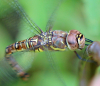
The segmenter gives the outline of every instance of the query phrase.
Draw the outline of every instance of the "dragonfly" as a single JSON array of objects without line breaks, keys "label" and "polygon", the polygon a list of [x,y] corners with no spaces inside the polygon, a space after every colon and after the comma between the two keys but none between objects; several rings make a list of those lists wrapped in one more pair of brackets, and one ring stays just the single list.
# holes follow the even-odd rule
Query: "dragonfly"
[{"label": "dragonfly", "polygon": [[[85,39],[84,37],[79,31],[75,30],[71,30],[69,33],[69,34],[63,31],[55,30],[56,31],[52,31],[50,28],[49,32],[42,32],[40,33],[42,34],[31,37],[28,39],[16,42],[10,45],[6,48],[6,52],[5,57],[7,61],[9,61],[10,64],[13,68],[17,72],[19,76],[24,77],[24,78],[27,77],[27,74],[23,72],[19,65],[14,61],[12,56],[10,55],[13,53],[18,51],[31,50],[35,52],[37,51],[40,52],[44,51],[48,49],[48,50],[55,51],[65,51],[67,47],[68,48],[71,50],[81,49],[84,48]],[[45,49],[46,47],[47,49]]]},{"label": "dragonfly", "polygon": [[22,79],[25,79],[30,76],[21,68],[21,67],[16,61],[12,55],[16,52],[23,52],[28,51],[32,52],[31,51],[35,52],[52,51],[66,51],[66,49],[68,49],[74,51],[75,51],[76,55],[81,59],[81,57],[77,54],[75,50],[80,49],[78,50],[82,50],[85,46],[85,41],[89,42],[93,42],[90,40],[85,38],[85,37],[82,33],[77,30],[70,30],[68,34],[67,32],[60,30],[55,30],[51,29],[53,28],[52,22],[51,20],[51,16],[48,22],[49,23],[51,23],[49,26],[47,24],[46,31],[47,32],[43,32],[42,29],[38,28],[40,27],[38,26],[28,17],[19,4],[16,0],[11,1],[13,2],[9,5],[14,9],[15,9],[17,13],[18,13],[20,17],[23,17],[28,24],[29,24],[32,29],[30,30],[33,30],[33,34],[35,34],[33,36],[29,38],[24,40],[18,41],[6,47],[5,52],[5,58],[6,60],[15,71]]}]

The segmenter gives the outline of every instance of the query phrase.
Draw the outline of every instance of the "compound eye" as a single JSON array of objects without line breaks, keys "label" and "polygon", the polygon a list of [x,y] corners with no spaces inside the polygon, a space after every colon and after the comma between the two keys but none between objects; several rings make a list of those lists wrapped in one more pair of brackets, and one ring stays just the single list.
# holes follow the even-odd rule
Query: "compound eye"
[{"label": "compound eye", "polygon": [[83,37],[83,33],[80,37],[80,39],[81,41]]},{"label": "compound eye", "polygon": [[83,34],[78,34],[77,37],[77,39],[80,39],[80,42],[83,38]]},{"label": "compound eye", "polygon": [[84,35],[80,33],[81,34],[78,34],[76,39],[79,46],[79,48],[82,48],[80,49],[84,48],[85,44],[85,39]]}]

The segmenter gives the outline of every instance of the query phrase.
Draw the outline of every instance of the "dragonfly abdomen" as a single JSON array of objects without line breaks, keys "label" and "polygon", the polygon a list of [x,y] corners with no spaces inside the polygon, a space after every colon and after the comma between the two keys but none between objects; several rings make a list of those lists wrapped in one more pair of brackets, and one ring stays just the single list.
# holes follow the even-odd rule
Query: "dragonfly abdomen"
[{"label": "dragonfly abdomen", "polygon": [[10,45],[6,48],[6,51],[5,58],[11,66],[21,78],[26,79],[27,79],[28,75],[28,74],[23,71],[23,70],[15,60],[13,56],[11,55],[15,52],[20,51],[25,51],[34,50],[32,51],[38,50],[40,53],[40,48],[36,47],[39,45],[39,41],[37,40],[39,40],[39,36],[33,36],[35,37],[31,37],[28,39],[16,42]]},{"label": "dragonfly abdomen", "polygon": [[30,38],[25,40],[16,42],[10,45],[6,48],[6,54],[11,54],[18,51],[31,50],[35,50],[35,48],[33,47],[38,46],[39,42],[38,44],[38,36],[33,36],[35,37],[30,37]]}]

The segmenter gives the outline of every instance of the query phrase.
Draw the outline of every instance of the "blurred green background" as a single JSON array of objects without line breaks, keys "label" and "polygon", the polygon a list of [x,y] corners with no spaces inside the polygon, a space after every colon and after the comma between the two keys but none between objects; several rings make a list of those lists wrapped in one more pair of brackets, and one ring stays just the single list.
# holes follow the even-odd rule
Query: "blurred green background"
[{"label": "blurred green background", "polygon": [[[37,53],[34,56],[33,53],[35,52],[31,52],[27,55],[30,55],[30,59],[27,57],[21,59],[21,61],[19,57],[17,60],[24,68],[25,66],[27,71],[30,75],[29,80],[27,81],[23,81],[20,79],[16,77],[16,75],[12,69],[8,67],[5,66],[8,64],[4,64],[2,60],[4,58],[5,52],[5,48],[9,45],[17,41],[23,40],[29,38],[30,36],[34,36],[34,35],[28,25],[24,23],[22,19],[18,18],[17,18],[15,14],[10,15],[6,15],[12,10],[8,8],[10,7],[7,5],[11,3],[11,0],[9,0],[7,4],[4,3],[3,0],[0,0],[0,10],[1,8],[0,17],[0,56],[1,60],[0,67],[0,81],[1,85],[0,86],[46,86],[79,86],[80,81],[79,78],[79,68],[81,64],[79,63],[81,62],[74,53],[73,51],[57,52],[53,52],[53,61],[48,61],[47,54],[45,52]],[[85,37],[95,41],[99,41],[100,34],[100,1],[98,0],[63,0],[59,8],[55,14],[54,21],[55,21],[54,24],[53,30],[62,30],[68,32],[73,29],[79,30],[79,31],[85,35]],[[49,18],[57,5],[59,1],[60,0],[19,0],[19,2],[27,14],[43,31],[46,31],[45,28]],[[81,56],[83,52],[82,51],[78,51]],[[52,64],[55,68],[54,70],[51,66]],[[7,27],[9,26],[12,28],[11,29]],[[20,55],[27,53],[25,52]],[[3,18],[6,16],[7,16],[7,18]],[[29,62],[32,60],[33,60],[33,62]],[[31,64],[31,67],[28,66]],[[35,57],[34,59],[31,57]],[[12,24],[9,23],[13,22],[12,23]],[[3,19],[3,23],[2,21]],[[55,71],[56,69],[56,73]]]}]

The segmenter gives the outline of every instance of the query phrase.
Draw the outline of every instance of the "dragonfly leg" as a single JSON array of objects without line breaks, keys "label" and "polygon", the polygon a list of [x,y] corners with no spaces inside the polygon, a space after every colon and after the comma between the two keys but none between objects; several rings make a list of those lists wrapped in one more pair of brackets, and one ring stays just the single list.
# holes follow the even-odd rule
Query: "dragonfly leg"
[{"label": "dragonfly leg", "polygon": [[75,51],[74,52],[77,56],[78,58],[82,60],[87,62],[96,63],[96,62],[92,60],[88,60],[83,58]]},{"label": "dragonfly leg", "polygon": [[85,41],[88,42],[93,43],[93,41],[89,39],[85,38]]},{"label": "dragonfly leg", "polygon": [[90,44],[85,44],[85,46],[88,46]]}]

